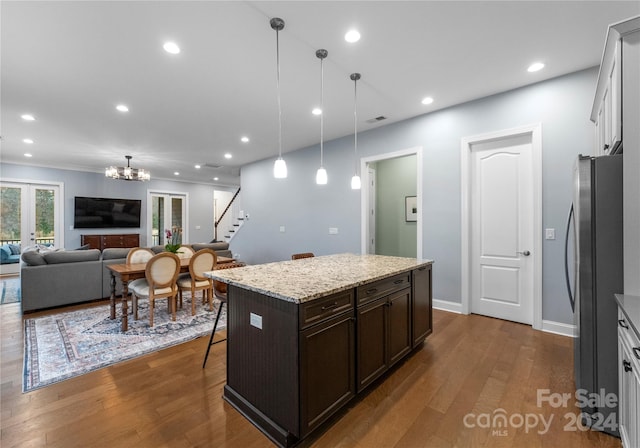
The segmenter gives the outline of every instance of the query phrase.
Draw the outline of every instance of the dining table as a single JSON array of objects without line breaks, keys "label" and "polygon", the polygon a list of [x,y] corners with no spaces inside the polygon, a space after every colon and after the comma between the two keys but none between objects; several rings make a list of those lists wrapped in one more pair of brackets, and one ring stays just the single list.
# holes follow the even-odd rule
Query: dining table
[{"label": "dining table", "polygon": [[[106,267],[110,270],[111,277],[110,284],[111,288],[110,301],[110,319],[116,319],[116,287],[118,278],[122,285],[122,314],[121,331],[125,333],[128,329],[128,295],[129,297],[128,283],[136,279],[145,277],[146,263],[124,263],[107,265]],[[216,262],[219,265],[223,265],[226,267],[235,262],[234,258],[218,256]],[[189,272],[190,257],[180,258],[180,272]]]}]

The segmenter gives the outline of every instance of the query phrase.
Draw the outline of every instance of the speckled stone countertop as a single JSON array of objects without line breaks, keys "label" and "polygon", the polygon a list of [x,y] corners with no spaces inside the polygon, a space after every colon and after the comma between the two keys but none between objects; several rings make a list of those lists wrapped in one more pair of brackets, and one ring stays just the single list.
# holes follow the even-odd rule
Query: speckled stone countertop
[{"label": "speckled stone countertop", "polygon": [[636,296],[623,294],[614,294],[617,302],[627,319],[637,338],[640,339],[640,296]]},{"label": "speckled stone countertop", "polygon": [[290,302],[301,303],[362,285],[369,282],[432,264],[432,260],[374,255],[338,254],[248,266],[239,268],[206,272],[206,276],[219,281]]}]

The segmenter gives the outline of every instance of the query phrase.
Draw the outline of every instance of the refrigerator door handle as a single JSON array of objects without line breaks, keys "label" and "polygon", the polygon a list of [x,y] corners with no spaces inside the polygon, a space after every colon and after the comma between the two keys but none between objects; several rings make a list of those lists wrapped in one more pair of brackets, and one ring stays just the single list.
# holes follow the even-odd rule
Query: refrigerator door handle
[{"label": "refrigerator door handle", "polygon": [[571,226],[571,222],[574,217],[574,207],[572,203],[569,211],[567,221],[566,231],[565,238],[565,248],[564,252],[565,262],[565,277],[567,290],[572,310],[572,312],[575,312],[575,302],[573,293],[571,289],[570,279],[569,275],[568,254],[568,249],[569,237]]}]

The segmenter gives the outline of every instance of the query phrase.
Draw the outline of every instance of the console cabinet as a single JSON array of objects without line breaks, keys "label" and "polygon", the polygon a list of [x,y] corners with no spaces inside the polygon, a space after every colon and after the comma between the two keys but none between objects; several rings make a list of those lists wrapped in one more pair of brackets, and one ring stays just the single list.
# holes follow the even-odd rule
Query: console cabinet
[{"label": "console cabinet", "polygon": [[103,250],[107,248],[126,248],[139,247],[139,234],[109,234],[103,235],[97,234],[99,235],[81,235],[81,244],[84,245],[89,244],[91,249],[98,249]]}]

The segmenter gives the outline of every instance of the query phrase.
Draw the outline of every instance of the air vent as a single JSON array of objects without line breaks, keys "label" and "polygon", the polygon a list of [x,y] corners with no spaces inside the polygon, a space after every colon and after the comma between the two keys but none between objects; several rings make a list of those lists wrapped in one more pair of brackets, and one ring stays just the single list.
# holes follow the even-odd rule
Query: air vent
[{"label": "air vent", "polygon": [[222,167],[221,165],[217,165],[209,163],[205,163],[204,166],[205,167],[207,168],[218,169]]},{"label": "air vent", "polygon": [[380,116],[366,120],[367,123],[374,123],[385,120],[388,118],[382,115]]}]

